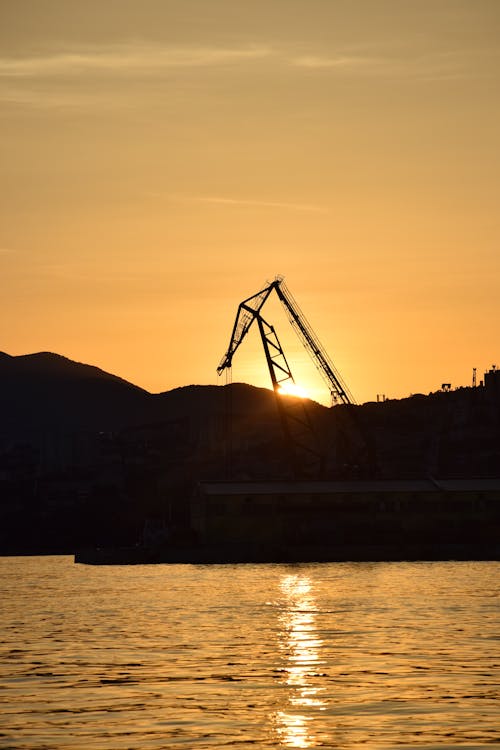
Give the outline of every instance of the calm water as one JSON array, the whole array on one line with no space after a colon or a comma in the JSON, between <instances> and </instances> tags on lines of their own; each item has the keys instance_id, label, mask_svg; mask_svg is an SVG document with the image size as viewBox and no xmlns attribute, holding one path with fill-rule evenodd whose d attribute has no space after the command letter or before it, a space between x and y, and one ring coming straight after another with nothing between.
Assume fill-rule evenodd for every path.
<instances>
[{"instance_id":1,"label":"calm water","mask_svg":"<svg viewBox=\"0 0 500 750\"><path fill-rule=\"evenodd\" d=\"M287 565L97 567L76 565L67 557L44 558L0 558L1 588L0 747L56 750L130 748L287 748L500 747L499 563L407 563Z\"/></svg>"}]
</instances>

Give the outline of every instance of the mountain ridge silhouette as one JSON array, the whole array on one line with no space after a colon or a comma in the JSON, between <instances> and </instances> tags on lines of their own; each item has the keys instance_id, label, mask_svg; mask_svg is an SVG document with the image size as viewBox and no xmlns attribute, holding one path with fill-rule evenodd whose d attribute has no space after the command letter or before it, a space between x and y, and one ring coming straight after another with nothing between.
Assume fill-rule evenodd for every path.
<instances>
[{"instance_id":1,"label":"mountain ridge silhouette","mask_svg":"<svg viewBox=\"0 0 500 750\"><path fill-rule=\"evenodd\" d=\"M227 395L221 386L191 384L156 393L152 393L120 377L92 365L78 362L53 352L42 352L13 356L0 351L0 407L2 414L0 433L15 438L28 438L38 433L54 429L71 430L116 431L142 423L166 420L196 413L197 417L225 410L227 406ZM251 411L256 414L275 410L274 395L271 390L235 382L231 387L233 406L237 411Z\"/></svg>"}]
</instances>

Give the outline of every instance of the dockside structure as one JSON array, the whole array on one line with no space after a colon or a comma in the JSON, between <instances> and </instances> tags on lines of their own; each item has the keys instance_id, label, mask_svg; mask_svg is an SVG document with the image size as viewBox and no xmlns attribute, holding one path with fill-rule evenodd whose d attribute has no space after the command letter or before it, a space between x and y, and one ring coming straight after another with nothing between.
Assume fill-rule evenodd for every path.
<instances>
[{"instance_id":1,"label":"dockside structure","mask_svg":"<svg viewBox=\"0 0 500 750\"><path fill-rule=\"evenodd\" d=\"M225 551L227 559L286 561L436 559L500 559L500 479L454 480L420 480L330 481L279 481L201 482L192 504L192 524L201 544Z\"/></svg>"}]
</instances>

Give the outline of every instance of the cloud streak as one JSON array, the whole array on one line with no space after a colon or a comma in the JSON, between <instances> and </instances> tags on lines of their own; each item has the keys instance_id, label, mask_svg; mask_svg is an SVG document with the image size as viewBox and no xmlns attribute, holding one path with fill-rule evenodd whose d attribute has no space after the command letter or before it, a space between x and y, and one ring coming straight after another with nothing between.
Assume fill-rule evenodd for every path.
<instances>
[{"instance_id":1,"label":"cloud streak","mask_svg":"<svg viewBox=\"0 0 500 750\"><path fill-rule=\"evenodd\" d=\"M308 212L323 213L327 212L326 208L320 205L280 201L266 201L255 199L246 199L232 198L220 196L191 196L169 195L168 198L184 202L191 202L233 207L250 207L270 209L277 209ZM157 197L163 197L158 194L153 194Z\"/></svg>"},{"instance_id":2,"label":"cloud streak","mask_svg":"<svg viewBox=\"0 0 500 750\"><path fill-rule=\"evenodd\" d=\"M449 50L426 55L418 55L402 57L382 54L373 55L353 54L340 49L331 54L312 54L295 55L291 49L279 49L267 44L257 44L235 47L165 45L132 42L115 45L64 50L44 55L0 58L0 79L44 79L73 78L77 76L105 75L116 76L133 74L158 75L165 71L177 69L196 69L239 66L268 60L289 68L345 74L403 75L421 72L458 72L476 64L480 54L473 51ZM499 54L497 50L480 50L481 58L488 59Z\"/></svg>"},{"instance_id":3,"label":"cloud streak","mask_svg":"<svg viewBox=\"0 0 500 750\"><path fill-rule=\"evenodd\" d=\"M361 70L381 65L382 59L351 56L345 56L341 55L335 56L321 56L307 55L298 57L292 59L292 64L300 68L304 68L312 70Z\"/></svg>"},{"instance_id":4,"label":"cloud streak","mask_svg":"<svg viewBox=\"0 0 500 750\"><path fill-rule=\"evenodd\" d=\"M431 80L455 79L468 77L478 70L478 62L498 61L498 50L489 50L485 49L478 53L473 50L464 51L460 50L456 51L452 50L423 55L405 56L379 56L345 55L341 54L328 56L324 55L305 55L293 58L291 62L296 68L314 72L363 76L363 77L400 78Z\"/></svg>"},{"instance_id":5,"label":"cloud streak","mask_svg":"<svg viewBox=\"0 0 500 750\"><path fill-rule=\"evenodd\" d=\"M174 68L197 68L232 65L266 58L272 53L265 46L251 46L239 48L146 45L148 44L125 44L104 48L92 48L85 50L61 52L56 54L41 56L0 58L0 77L11 78L65 77L83 74L101 73L120 74L128 74L132 71L147 73L153 73Z\"/></svg>"},{"instance_id":6,"label":"cloud streak","mask_svg":"<svg viewBox=\"0 0 500 750\"><path fill-rule=\"evenodd\" d=\"M130 96L132 88L137 96L148 95L145 89L139 90L138 85L146 80L164 82L167 77L176 90L181 91L185 76L199 77L208 71L250 74L256 66L266 66L266 71L274 75L349 77L359 79L426 81L462 80L491 75L497 67L500 52L495 49L444 50L430 54L398 55L387 48L375 51L359 48L354 51L340 48L331 54L315 51L298 55L293 47L277 47L267 43L236 46L166 45L144 42L125 42L120 44L61 49L45 55L0 57L0 100L14 106L53 109L106 110L132 107L136 100Z\"/></svg>"}]
</instances>

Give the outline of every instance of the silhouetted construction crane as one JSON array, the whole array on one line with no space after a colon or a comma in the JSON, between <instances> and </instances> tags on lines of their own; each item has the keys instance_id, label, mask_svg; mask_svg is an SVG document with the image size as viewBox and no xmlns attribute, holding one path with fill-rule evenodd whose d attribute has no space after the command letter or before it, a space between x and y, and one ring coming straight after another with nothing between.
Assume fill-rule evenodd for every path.
<instances>
[{"instance_id":1,"label":"silhouetted construction crane","mask_svg":"<svg viewBox=\"0 0 500 750\"><path fill-rule=\"evenodd\" d=\"M283 277L278 276L258 293L242 301L239 306L228 349L217 368L219 375L227 368L231 367L234 355L255 320L264 322L260 314L263 305L274 290L283 306L291 324L329 388L332 404L342 403L349 404L355 404L354 399L328 355L284 282ZM274 368L270 366L270 373L273 384L273 388L278 390L283 381L290 380L294 382L291 373L287 367L284 378L279 378ZM265 338L261 330L261 336L267 356L267 349L264 342ZM278 352L284 357L281 347Z\"/></svg>"},{"instance_id":2,"label":"silhouetted construction crane","mask_svg":"<svg viewBox=\"0 0 500 750\"><path fill-rule=\"evenodd\" d=\"M323 475L325 466L324 450L320 445L308 411L306 401L298 398L282 398L288 384L296 384L275 330L261 315L262 308L273 291L277 294L291 324L329 388L332 405L341 404L351 407L356 403L352 395L284 282L283 277L278 276L258 292L242 301L239 305L228 348L217 369L219 375L231 368L234 355L255 321L258 327L274 391L277 397L277 406L287 444L292 457L293 473L298 477L310 476L318 477Z\"/></svg>"}]
</instances>

